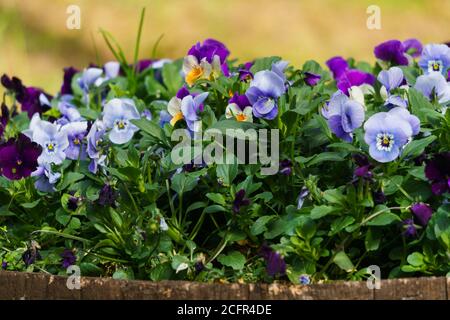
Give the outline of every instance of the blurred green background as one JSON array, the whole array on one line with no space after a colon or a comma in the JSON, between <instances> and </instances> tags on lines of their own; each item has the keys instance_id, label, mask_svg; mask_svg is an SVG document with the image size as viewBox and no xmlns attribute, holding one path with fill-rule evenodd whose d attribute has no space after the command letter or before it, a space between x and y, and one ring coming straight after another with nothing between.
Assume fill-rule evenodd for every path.
<instances>
[{"instance_id":1,"label":"blurred green background","mask_svg":"<svg viewBox=\"0 0 450 320\"><path fill-rule=\"evenodd\" d=\"M96 62L96 47L102 62L112 58L98 31L100 27L111 32L126 51L128 58L132 56L140 11L144 5L147 9L140 58L150 57L153 46L160 35L164 36L158 48L158 57L179 58L196 42L211 37L223 41L232 52L232 57L244 62L255 57L271 55L280 55L295 65L301 65L306 59L315 59L322 63L328 58L334 55L352 56L361 60L373 61L373 47L382 41L394 38L403 40L410 37L416 37L425 43L450 41L450 0L398 0L394 1L358 0L246 0L94 0L0 0L0 72L18 76L28 85L41 87L54 94L59 89L62 79L62 67L72 65L81 69L90 62ZM81 8L81 30L66 29L67 7L73 3ZM368 30L366 26L368 16L366 12L368 5L378 5L381 9L381 30Z\"/></svg>"}]
</instances>

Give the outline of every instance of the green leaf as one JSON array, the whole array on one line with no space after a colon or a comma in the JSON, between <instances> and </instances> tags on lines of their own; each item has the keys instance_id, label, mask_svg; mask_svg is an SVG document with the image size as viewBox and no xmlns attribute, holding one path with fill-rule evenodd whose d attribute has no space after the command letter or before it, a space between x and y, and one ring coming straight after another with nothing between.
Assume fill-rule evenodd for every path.
<instances>
[{"instance_id":1,"label":"green leaf","mask_svg":"<svg viewBox=\"0 0 450 320\"><path fill-rule=\"evenodd\" d=\"M8 209L9 206L7 205L5 205L0 207L0 216L15 216L16 214L12 212Z\"/></svg>"},{"instance_id":2,"label":"green leaf","mask_svg":"<svg viewBox=\"0 0 450 320\"><path fill-rule=\"evenodd\" d=\"M334 220L331 225L330 235L333 235L339 232L345 228L346 227L352 224L355 220L352 216L343 216L345 217L340 217Z\"/></svg>"},{"instance_id":3,"label":"green leaf","mask_svg":"<svg viewBox=\"0 0 450 320\"><path fill-rule=\"evenodd\" d=\"M373 251L378 250L381 239L381 235L379 231L375 229L369 228L366 234L365 239L365 246L367 251Z\"/></svg>"},{"instance_id":4,"label":"green leaf","mask_svg":"<svg viewBox=\"0 0 450 320\"><path fill-rule=\"evenodd\" d=\"M333 262L341 269L347 272L350 272L354 270L354 266L353 264L347 255L344 251L341 251L337 253L333 259Z\"/></svg>"},{"instance_id":5,"label":"green leaf","mask_svg":"<svg viewBox=\"0 0 450 320\"><path fill-rule=\"evenodd\" d=\"M163 65L162 72L162 76L164 83L168 90L168 94L173 97L179 89L180 88L181 88L183 84L183 80L180 74L180 70L179 69L175 64L171 63L167 63Z\"/></svg>"},{"instance_id":6,"label":"green leaf","mask_svg":"<svg viewBox=\"0 0 450 320\"><path fill-rule=\"evenodd\" d=\"M164 132L159 125L145 118L140 118L142 119L135 119L131 120L131 122L146 133L152 136L167 145L167 141Z\"/></svg>"},{"instance_id":7,"label":"green leaf","mask_svg":"<svg viewBox=\"0 0 450 320\"><path fill-rule=\"evenodd\" d=\"M414 140L407 144L404 149L401 156L401 159L409 158L413 158L417 157L423 153L426 147L434 141L437 137L433 135L432 135L425 138L417 140Z\"/></svg>"},{"instance_id":8,"label":"green leaf","mask_svg":"<svg viewBox=\"0 0 450 320\"><path fill-rule=\"evenodd\" d=\"M204 211L206 213L212 213L221 212L225 212L228 210L222 206L218 205L212 205L207 207L206 207Z\"/></svg>"},{"instance_id":9,"label":"green leaf","mask_svg":"<svg viewBox=\"0 0 450 320\"><path fill-rule=\"evenodd\" d=\"M401 221L401 219L396 215L390 212L384 212L379 215L368 221L367 224L369 226L383 226L388 225L392 223L397 221Z\"/></svg>"},{"instance_id":10,"label":"green leaf","mask_svg":"<svg viewBox=\"0 0 450 320\"><path fill-rule=\"evenodd\" d=\"M68 173L64 175L63 179L59 184L57 188L59 191L63 190L71 185L76 182L84 178L84 175L80 173L74 172L68 172Z\"/></svg>"},{"instance_id":11,"label":"green leaf","mask_svg":"<svg viewBox=\"0 0 450 320\"><path fill-rule=\"evenodd\" d=\"M236 162L232 164L218 164L216 170L217 177L222 180L223 184L227 186L231 185L238 172L238 165Z\"/></svg>"},{"instance_id":12,"label":"green leaf","mask_svg":"<svg viewBox=\"0 0 450 320\"><path fill-rule=\"evenodd\" d=\"M408 255L407 260L407 262L411 265L415 267L419 267L423 265L424 263L424 257L421 253L417 252L413 252L412 254Z\"/></svg>"},{"instance_id":13,"label":"green leaf","mask_svg":"<svg viewBox=\"0 0 450 320\"><path fill-rule=\"evenodd\" d=\"M172 189L180 195L181 195L194 189L195 187L198 183L197 179L191 176L184 173L180 173L173 176L172 181Z\"/></svg>"},{"instance_id":14,"label":"green leaf","mask_svg":"<svg viewBox=\"0 0 450 320\"><path fill-rule=\"evenodd\" d=\"M277 217L274 215L270 215L272 216L263 216L258 218L253 224L250 229L251 234L256 236L266 231L267 231L267 229L266 225L272 220Z\"/></svg>"},{"instance_id":15,"label":"green leaf","mask_svg":"<svg viewBox=\"0 0 450 320\"><path fill-rule=\"evenodd\" d=\"M173 257L171 265L172 267L176 272L177 273L186 269L189 267L189 259L185 256L179 255L177 255Z\"/></svg>"},{"instance_id":16,"label":"green leaf","mask_svg":"<svg viewBox=\"0 0 450 320\"><path fill-rule=\"evenodd\" d=\"M145 79L145 86L149 95L152 96L156 96L154 97L159 98L162 96L169 98L169 94L166 88L154 78L151 76L147 76Z\"/></svg>"},{"instance_id":17,"label":"green leaf","mask_svg":"<svg viewBox=\"0 0 450 320\"><path fill-rule=\"evenodd\" d=\"M41 199L38 199L30 203L22 203L21 206L27 209L31 209L35 207L40 203Z\"/></svg>"},{"instance_id":18,"label":"green leaf","mask_svg":"<svg viewBox=\"0 0 450 320\"><path fill-rule=\"evenodd\" d=\"M323 194L324 199L328 202L332 204L340 204L340 205L344 204L346 199L345 197L340 190L336 189L328 189L330 190L326 190Z\"/></svg>"},{"instance_id":19,"label":"green leaf","mask_svg":"<svg viewBox=\"0 0 450 320\"><path fill-rule=\"evenodd\" d=\"M208 198L214 202L223 206L226 204L225 198L224 198L222 194L218 193L207 193L206 196Z\"/></svg>"},{"instance_id":20,"label":"green leaf","mask_svg":"<svg viewBox=\"0 0 450 320\"><path fill-rule=\"evenodd\" d=\"M123 220L121 216L117 211L110 207L110 210L109 210L111 218L115 225L119 228L121 228L123 223Z\"/></svg>"},{"instance_id":21,"label":"green leaf","mask_svg":"<svg viewBox=\"0 0 450 320\"><path fill-rule=\"evenodd\" d=\"M385 195L391 195L395 193L399 188L402 184L403 180L403 177L399 175L395 175L397 176L393 176L388 179L384 180L384 181L386 184L383 191Z\"/></svg>"},{"instance_id":22,"label":"green leaf","mask_svg":"<svg viewBox=\"0 0 450 320\"><path fill-rule=\"evenodd\" d=\"M328 162L331 161L336 162L343 161L345 160L345 156L343 153L339 152L323 152L319 154L318 154L305 164L308 166L308 167L314 165L320 164L324 162Z\"/></svg>"},{"instance_id":23,"label":"green leaf","mask_svg":"<svg viewBox=\"0 0 450 320\"><path fill-rule=\"evenodd\" d=\"M186 214L192 211L196 210L200 208L203 208L207 206L207 204L206 202L198 201L193 203L187 208L186 213Z\"/></svg>"},{"instance_id":24,"label":"green leaf","mask_svg":"<svg viewBox=\"0 0 450 320\"><path fill-rule=\"evenodd\" d=\"M150 278L152 281L156 281L167 280L171 279L173 275L173 270L170 263L166 261L166 263L157 264L150 272Z\"/></svg>"},{"instance_id":25,"label":"green leaf","mask_svg":"<svg viewBox=\"0 0 450 320\"><path fill-rule=\"evenodd\" d=\"M321 205L322 206L317 206L312 209L310 217L315 220L323 217L336 210L336 207L331 206Z\"/></svg>"},{"instance_id":26,"label":"green leaf","mask_svg":"<svg viewBox=\"0 0 450 320\"><path fill-rule=\"evenodd\" d=\"M227 255L220 255L217 259L222 265L230 267L234 270L241 270L244 268L246 260L243 254L237 251L233 251Z\"/></svg>"}]
</instances>

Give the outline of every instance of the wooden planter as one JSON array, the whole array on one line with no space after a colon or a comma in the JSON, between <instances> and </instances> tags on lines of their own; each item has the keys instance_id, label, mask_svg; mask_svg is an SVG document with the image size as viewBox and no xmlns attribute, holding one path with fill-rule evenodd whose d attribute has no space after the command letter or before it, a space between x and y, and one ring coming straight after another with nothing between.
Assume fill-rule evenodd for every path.
<instances>
[{"instance_id":1,"label":"wooden planter","mask_svg":"<svg viewBox=\"0 0 450 320\"><path fill-rule=\"evenodd\" d=\"M350 282L338 281L328 284L302 285L272 284L211 284L183 281L163 281L159 282L114 280L110 278L103 278L81 277L81 289L69 290L66 284L68 277L48 275L41 273L32 273L0 271L0 299L134 299L179 300L214 299L227 300L231 299L256 300L288 299L311 300L382 300L386 299L419 300L450 300L450 278L440 277L431 277L388 280L382 280L380 289L368 289L365 282Z\"/></svg>"}]
</instances>

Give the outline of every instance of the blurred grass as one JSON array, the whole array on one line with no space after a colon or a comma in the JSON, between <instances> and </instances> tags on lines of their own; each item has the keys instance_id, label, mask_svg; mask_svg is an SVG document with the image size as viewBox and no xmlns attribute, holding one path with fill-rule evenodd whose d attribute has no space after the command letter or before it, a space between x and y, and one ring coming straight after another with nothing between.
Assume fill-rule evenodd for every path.
<instances>
[{"instance_id":1,"label":"blurred grass","mask_svg":"<svg viewBox=\"0 0 450 320\"><path fill-rule=\"evenodd\" d=\"M352 56L361 60L373 61L373 47L382 41L394 38L402 39L416 37L425 43L450 41L450 0L400 0L394 1L382 0L317 0L313 1L293 0L130 0L126 1L116 0L0 0L0 72L18 76L28 85L42 87L54 94L60 87L63 67L71 65L82 68L91 62L96 62L96 46L102 62L112 58L98 31L100 27L112 33L120 43L131 61L140 10L143 6L147 7L140 57L150 57L153 45L160 35L165 34L158 49L158 57L179 58L196 42L211 37L223 41L232 52L232 57L244 61L260 56L279 55L296 65L301 65L305 60L315 59L322 63L332 55ZM67 5L78 4L81 9L81 30L70 30L66 29ZM366 26L367 15L366 10L369 5L378 5L381 9L382 30L368 30Z\"/></svg>"}]
</instances>

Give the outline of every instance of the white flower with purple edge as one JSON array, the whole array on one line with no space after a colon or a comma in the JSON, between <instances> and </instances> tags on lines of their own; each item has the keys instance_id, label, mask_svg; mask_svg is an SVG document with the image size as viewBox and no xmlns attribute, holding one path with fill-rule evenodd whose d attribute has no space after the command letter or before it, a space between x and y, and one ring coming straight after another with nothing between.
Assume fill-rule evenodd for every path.
<instances>
[{"instance_id":1,"label":"white flower with purple edge","mask_svg":"<svg viewBox=\"0 0 450 320\"><path fill-rule=\"evenodd\" d=\"M436 72L441 74L446 75L447 69L450 68L450 49L447 45L443 44L429 44L424 47L420 60L419 60L418 64L426 74L432 73Z\"/></svg>"},{"instance_id":2,"label":"white flower with purple edge","mask_svg":"<svg viewBox=\"0 0 450 320\"><path fill-rule=\"evenodd\" d=\"M135 132L139 130L130 120L136 119L140 119L140 115L132 99L122 98L114 98L104 105L103 120L106 128L110 129L109 136L110 141L116 144L124 144L131 140Z\"/></svg>"},{"instance_id":3,"label":"white flower with purple edge","mask_svg":"<svg viewBox=\"0 0 450 320\"><path fill-rule=\"evenodd\" d=\"M48 163L61 164L66 158L65 150L69 145L68 137L66 132L60 130L60 126L43 120L37 122L33 129L32 134L32 140L40 145L44 149L38 159L38 163Z\"/></svg>"},{"instance_id":4,"label":"white flower with purple edge","mask_svg":"<svg viewBox=\"0 0 450 320\"><path fill-rule=\"evenodd\" d=\"M83 141L87 133L87 121L78 121L76 122L72 122L62 126L61 131L66 132L69 140L69 145L65 151L68 159L74 160L78 160L78 159L82 160L86 159L86 147Z\"/></svg>"},{"instance_id":5,"label":"white flower with purple edge","mask_svg":"<svg viewBox=\"0 0 450 320\"><path fill-rule=\"evenodd\" d=\"M404 75L402 69L398 67L392 67L388 70L384 70L379 73L377 78L379 82L383 85L381 88L380 93L383 98L385 98L385 106L397 106L406 108L408 104L407 105L407 101L400 96L399 95L391 94L391 91L401 87L404 80Z\"/></svg>"},{"instance_id":6,"label":"white flower with purple edge","mask_svg":"<svg viewBox=\"0 0 450 320\"><path fill-rule=\"evenodd\" d=\"M417 78L414 88L418 91L422 93L428 100L432 100L437 99L439 103L444 104L450 101L450 85L441 73L434 72L426 75L422 75Z\"/></svg>"}]
</instances>

